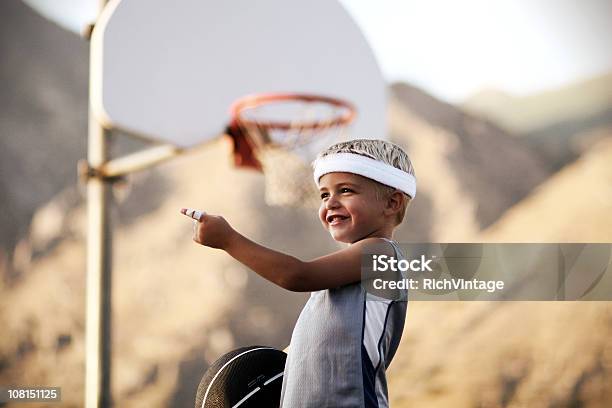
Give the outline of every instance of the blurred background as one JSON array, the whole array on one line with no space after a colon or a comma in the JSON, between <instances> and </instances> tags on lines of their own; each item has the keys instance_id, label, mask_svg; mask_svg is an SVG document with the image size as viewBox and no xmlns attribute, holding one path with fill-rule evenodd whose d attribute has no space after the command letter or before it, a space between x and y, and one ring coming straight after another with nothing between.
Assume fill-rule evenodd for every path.
<instances>
[{"instance_id":1,"label":"blurred background","mask_svg":"<svg viewBox=\"0 0 612 408\"><path fill-rule=\"evenodd\" d=\"M417 170L419 194L395 238L407 242L612 242L612 7L607 0L571 1L429 2L407 2L344 0L344 4L362 28L389 80L389 139L407 149ZM265 206L262 175L231 167L229 140L219 139L192 153L133 176L114 187L113 398L120 407L192 407L198 382L209 364L224 353L239 346L262 344L283 348L289 343L292 328L308 295L284 292L241 266L223 253L191 244L191 223L177 212L185 205L224 215L237 230L263 244L308 259L338 248L322 229L313 211ZM83 29L68 18L57 26L20 0L0 1L0 136L0 384L61 386L64 407L82 407L84 387L85 213L84 188L77 183L76 161L86 156L88 64L88 42L74 32ZM605 302L417 302L410 304L402 343L388 373L392 407L605 407L612 398L612 304ZM145 144L114 131L114 155L141 149ZM30 2L45 14L55 2Z\"/></svg>"}]
</instances>

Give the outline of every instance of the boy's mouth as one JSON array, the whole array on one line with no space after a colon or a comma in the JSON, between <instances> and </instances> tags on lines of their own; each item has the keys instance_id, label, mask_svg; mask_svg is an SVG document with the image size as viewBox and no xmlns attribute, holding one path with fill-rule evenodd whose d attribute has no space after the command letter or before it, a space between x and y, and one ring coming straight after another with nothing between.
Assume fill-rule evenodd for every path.
<instances>
[{"instance_id":1,"label":"boy's mouth","mask_svg":"<svg viewBox=\"0 0 612 408\"><path fill-rule=\"evenodd\" d=\"M348 219L350 217L341 215L335 214L334 215L330 215L326 217L326 220L330 226L334 226L339 224Z\"/></svg>"}]
</instances>

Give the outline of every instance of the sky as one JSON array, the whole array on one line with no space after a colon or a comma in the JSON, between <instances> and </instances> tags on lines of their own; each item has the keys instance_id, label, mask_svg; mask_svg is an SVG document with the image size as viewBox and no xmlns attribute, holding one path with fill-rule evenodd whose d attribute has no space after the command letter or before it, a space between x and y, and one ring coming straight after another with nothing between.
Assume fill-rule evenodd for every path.
<instances>
[{"instance_id":1,"label":"sky","mask_svg":"<svg viewBox=\"0 0 612 408\"><path fill-rule=\"evenodd\" d=\"M375 52L386 78L391 81L406 80L447 99L458 101L483 88L493 88L520 95L556 87L612 70L612 1L606 0L340 0L359 24Z\"/></svg>"},{"instance_id":2,"label":"sky","mask_svg":"<svg viewBox=\"0 0 612 408\"><path fill-rule=\"evenodd\" d=\"M612 71L612 1L606 0L339 0L359 25L376 56L387 82L406 81L450 102L459 102L482 89L495 89L518 95L524 95L558 87L600 74ZM72 31L80 32L86 23L95 20L98 0L23 0L28 4Z\"/></svg>"}]
</instances>

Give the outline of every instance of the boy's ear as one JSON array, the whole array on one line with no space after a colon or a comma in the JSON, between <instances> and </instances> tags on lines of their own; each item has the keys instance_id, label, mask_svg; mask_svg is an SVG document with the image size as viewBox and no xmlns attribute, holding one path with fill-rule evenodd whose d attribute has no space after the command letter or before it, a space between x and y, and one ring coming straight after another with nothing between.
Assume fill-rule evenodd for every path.
<instances>
[{"instance_id":1,"label":"boy's ear","mask_svg":"<svg viewBox=\"0 0 612 408\"><path fill-rule=\"evenodd\" d=\"M387 197L385 212L389 215L395 214L400 211L404 203L407 198L402 192L396 190Z\"/></svg>"}]
</instances>

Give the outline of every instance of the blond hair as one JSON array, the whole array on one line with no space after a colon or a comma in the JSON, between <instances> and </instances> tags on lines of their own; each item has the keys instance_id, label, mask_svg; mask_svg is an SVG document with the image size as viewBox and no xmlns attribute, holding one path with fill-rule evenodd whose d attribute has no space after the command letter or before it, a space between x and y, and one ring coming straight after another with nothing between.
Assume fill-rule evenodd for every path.
<instances>
[{"instance_id":1,"label":"blond hair","mask_svg":"<svg viewBox=\"0 0 612 408\"><path fill-rule=\"evenodd\" d=\"M355 139L334 144L318 154L317 160L329 155L341 153L349 153L361 155L387 164L415 176L415 170L407 153L400 147L390 142L376 139ZM400 190L372 180L378 186L377 195L380 198L386 198L396 191ZM401 208L397 215L396 222L396 226L402 222L409 204L411 200L410 196L402 192L405 197Z\"/></svg>"}]
</instances>

